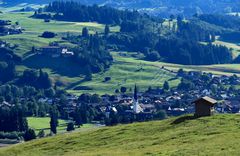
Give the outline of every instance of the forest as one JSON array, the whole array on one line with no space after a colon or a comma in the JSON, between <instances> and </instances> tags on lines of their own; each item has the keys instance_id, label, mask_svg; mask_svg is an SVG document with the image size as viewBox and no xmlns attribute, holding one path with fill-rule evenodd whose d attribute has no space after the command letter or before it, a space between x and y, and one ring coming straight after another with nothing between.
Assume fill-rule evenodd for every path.
<instances>
[{"instance_id":1,"label":"forest","mask_svg":"<svg viewBox=\"0 0 240 156\"><path fill-rule=\"evenodd\" d=\"M81 3L70 1L65 2L63 1L55 1L47 5L43 10L43 11L47 12L51 12L56 13L53 15L49 14L45 14L45 17L48 18L52 19L69 21L82 22L96 22L106 24L118 25L123 21L134 20L137 18L141 18L142 16L136 11L123 11L112 8L111 7L94 5L90 6L82 5ZM34 17L36 18L40 18L44 16L42 13L42 9L41 9L37 11L39 12L35 12Z\"/></svg>"}]
</instances>

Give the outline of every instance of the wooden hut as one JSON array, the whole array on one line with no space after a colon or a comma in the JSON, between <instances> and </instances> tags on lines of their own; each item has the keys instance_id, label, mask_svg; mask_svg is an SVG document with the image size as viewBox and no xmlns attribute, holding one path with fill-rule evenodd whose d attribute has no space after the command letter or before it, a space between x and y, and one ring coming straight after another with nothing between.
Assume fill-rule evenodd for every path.
<instances>
[{"instance_id":1,"label":"wooden hut","mask_svg":"<svg viewBox=\"0 0 240 156\"><path fill-rule=\"evenodd\" d=\"M209 97L205 96L205 97L200 98L196 100L193 102L195 105L195 115L196 117L209 116L213 115L214 110L214 106L217 102L217 101Z\"/></svg>"}]
</instances>

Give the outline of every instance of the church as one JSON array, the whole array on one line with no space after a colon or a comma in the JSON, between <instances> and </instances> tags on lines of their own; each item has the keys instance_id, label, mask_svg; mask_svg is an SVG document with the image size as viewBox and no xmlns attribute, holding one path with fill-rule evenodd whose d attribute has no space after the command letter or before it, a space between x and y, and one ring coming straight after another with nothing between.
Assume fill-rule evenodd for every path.
<instances>
[{"instance_id":1,"label":"church","mask_svg":"<svg viewBox=\"0 0 240 156\"><path fill-rule=\"evenodd\" d=\"M135 85L134 91L133 106L133 113L138 114L142 112L143 112L143 110L140 106L138 100L138 95L137 86Z\"/></svg>"}]
</instances>

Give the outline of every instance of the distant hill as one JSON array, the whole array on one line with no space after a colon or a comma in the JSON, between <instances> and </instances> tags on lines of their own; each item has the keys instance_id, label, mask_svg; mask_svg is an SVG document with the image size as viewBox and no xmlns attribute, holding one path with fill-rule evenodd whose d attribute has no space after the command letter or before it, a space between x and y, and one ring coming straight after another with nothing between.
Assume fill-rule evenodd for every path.
<instances>
[{"instance_id":1,"label":"distant hill","mask_svg":"<svg viewBox=\"0 0 240 156\"><path fill-rule=\"evenodd\" d=\"M66 156L79 155L102 155L106 156L117 155L136 155L134 156L143 155L220 155L239 155L239 146L240 136L239 127L240 115L216 115L216 116L194 119L189 116L188 117L172 118L166 120L141 123L137 123L126 125L121 125L113 127L107 127L94 130L79 132L75 132L37 140L6 148L0 148L0 156L36 156L49 155L53 156L62 155Z\"/></svg>"},{"instance_id":2,"label":"distant hill","mask_svg":"<svg viewBox=\"0 0 240 156\"><path fill-rule=\"evenodd\" d=\"M78 1L84 4L92 5L91 4L107 5L118 8L123 9L137 9L143 12L146 12L151 14L164 16L168 16L171 14L182 14L187 16L191 16L196 13L226 13L240 11L240 1L238 0L130 0L132 1L126 0L75 0L73 1ZM42 1L36 0L2 0L5 4L12 5L21 3L25 3L44 4L45 4L50 2L54 0L40 0Z\"/></svg>"}]
</instances>

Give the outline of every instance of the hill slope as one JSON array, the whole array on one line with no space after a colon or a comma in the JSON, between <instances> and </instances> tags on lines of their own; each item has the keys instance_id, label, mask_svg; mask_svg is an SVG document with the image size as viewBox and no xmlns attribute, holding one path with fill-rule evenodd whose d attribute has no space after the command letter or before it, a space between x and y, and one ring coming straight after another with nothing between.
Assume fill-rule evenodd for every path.
<instances>
[{"instance_id":1,"label":"hill slope","mask_svg":"<svg viewBox=\"0 0 240 156\"><path fill-rule=\"evenodd\" d=\"M86 132L71 133L49 138L42 139L6 148L0 149L0 156L6 155L11 156L15 155L20 156L64 155L68 156L79 155L158 155L239 155L240 153L238 149L240 138L239 124L240 125L240 115L216 115L216 116L197 119L195 120L187 120L183 121L186 117L168 119L168 120L134 124L103 128Z\"/></svg>"}]
</instances>

